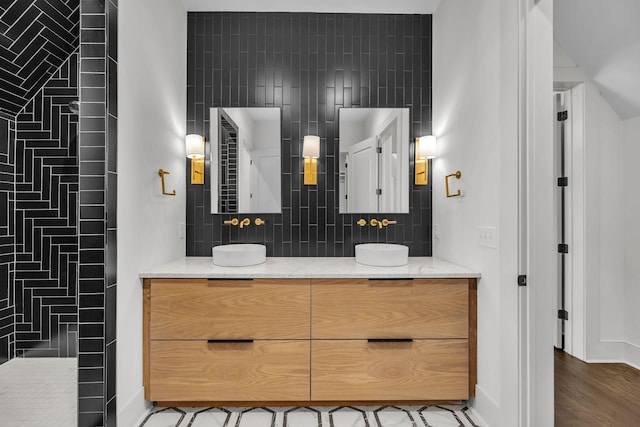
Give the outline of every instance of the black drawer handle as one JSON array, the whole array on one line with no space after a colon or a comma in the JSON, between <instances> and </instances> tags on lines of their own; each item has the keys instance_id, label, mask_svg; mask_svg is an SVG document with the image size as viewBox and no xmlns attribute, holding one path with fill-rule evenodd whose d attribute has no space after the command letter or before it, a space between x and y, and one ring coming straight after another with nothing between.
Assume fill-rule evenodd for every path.
<instances>
[{"instance_id":1,"label":"black drawer handle","mask_svg":"<svg viewBox=\"0 0 640 427\"><path fill-rule=\"evenodd\" d=\"M373 281L412 281L415 279L413 278L369 278L366 280Z\"/></svg>"},{"instance_id":2,"label":"black drawer handle","mask_svg":"<svg viewBox=\"0 0 640 427\"><path fill-rule=\"evenodd\" d=\"M391 338L387 339L368 339L367 341L370 343L409 343L413 342L413 339L409 338Z\"/></svg>"},{"instance_id":3,"label":"black drawer handle","mask_svg":"<svg viewBox=\"0 0 640 427\"><path fill-rule=\"evenodd\" d=\"M253 343L254 339L210 339L206 341L208 342L206 343Z\"/></svg>"},{"instance_id":4,"label":"black drawer handle","mask_svg":"<svg viewBox=\"0 0 640 427\"><path fill-rule=\"evenodd\" d=\"M207 281L252 281L255 279L251 278L207 278Z\"/></svg>"}]
</instances>

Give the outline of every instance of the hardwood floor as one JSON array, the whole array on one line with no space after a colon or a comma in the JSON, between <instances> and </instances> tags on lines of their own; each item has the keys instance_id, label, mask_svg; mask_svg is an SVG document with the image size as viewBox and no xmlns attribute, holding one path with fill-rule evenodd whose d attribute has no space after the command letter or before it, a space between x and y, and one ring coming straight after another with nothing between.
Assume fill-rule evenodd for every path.
<instances>
[{"instance_id":1,"label":"hardwood floor","mask_svg":"<svg viewBox=\"0 0 640 427\"><path fill-rule=\"evenodd\" d=\"M555 354L555 427L578 426L636 427L640 426L640 371L624 364L612 364L586 363L556 349Z\"/></svg>"}]
</instances>

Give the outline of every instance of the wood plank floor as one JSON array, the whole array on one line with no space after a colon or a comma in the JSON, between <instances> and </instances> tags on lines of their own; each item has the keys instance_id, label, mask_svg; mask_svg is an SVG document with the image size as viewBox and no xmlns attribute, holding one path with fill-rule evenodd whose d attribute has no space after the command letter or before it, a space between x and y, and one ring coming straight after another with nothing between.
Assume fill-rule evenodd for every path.
<instances>
[{"instance_id":1,"label":"wood plank floor","mask_svg":"<svg viewBox=\"0 0 640 427\"><path fill-rule=\"evenodd\" d=\"M555 427L577 426L640 427L640 371L624 364L608 364L586 363L563 352L555 349Z\"/></svg>"}]
</instances>

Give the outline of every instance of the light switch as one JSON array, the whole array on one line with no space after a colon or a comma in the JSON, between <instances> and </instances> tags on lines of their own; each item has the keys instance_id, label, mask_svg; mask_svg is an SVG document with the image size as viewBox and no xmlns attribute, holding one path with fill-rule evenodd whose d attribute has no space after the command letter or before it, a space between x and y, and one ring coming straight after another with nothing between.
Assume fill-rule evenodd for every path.
<instances>
[{"instance_id":1,"label":"light switch","mask_svg":"<svg viewBox=\"0 0 640 427\"><path fill-rule=\"evenodd\" d=\"M493 248L497 248L497 231L496 227L480 226L477 229L477 237L478 245L484 247Z\"/></svg>"}]
</instances>

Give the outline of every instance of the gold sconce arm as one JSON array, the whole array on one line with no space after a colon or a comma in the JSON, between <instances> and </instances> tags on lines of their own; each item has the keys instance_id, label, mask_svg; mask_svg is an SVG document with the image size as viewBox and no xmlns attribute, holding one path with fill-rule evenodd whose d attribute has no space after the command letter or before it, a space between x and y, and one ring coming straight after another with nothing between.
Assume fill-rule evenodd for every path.
<instances>
[{"instance_id":1,"label":"gold sconce arm","mask_svg":"<svg viewBox=\"0 0 640 427\"><path fill-rule=\"evenodd\" d=\"M248 218L244 218L241 222L240 220L239 226L241 229L245 227L245 226L249 226L251 224L251 220Z\"/></svg>"},{"instance_id":2,"label":"gold sconce arm","mask_svg":"<svg viewBox=\"0 0 640 427\"><path fill-rule=\"evenodd\" d=\"M389 220L385 218L385 219L382 220L382 226L385 227L389 225L396 224L397 224L397 221L393 220Z\"/></svg>"},{"instance_id":3,"label":"gold sconce arm","mask_svg":"<svg viewBox=\"0 0 640 427\"><path fill-rule=\"evenodd\" d=\"M232 218L234 219L228 220L223 221L224 224L228 225L237 226L239 224L239 220L236 218Z\"/></svg>"},{"instance_id":4,"label":"gold sconce arm","mask_svg":"<svg viewBox=\"0 0 640 427\"><path fill-rule=\"evenodd\" d=\"M356 223L358 225L362 227L364 227L367 223L367 221L363 218L359 219Z\"/></svg>"},{"instance_id":5,"label":"gold sconce arm","mask_svg":"<svg viewBox=\"0 0 640 427\"><path fill-rule=\"evenodd\" d=\"M462 178L461 177L461 171L456 171L455 173L447 175L445 178L446 193L446 197L456 197L461 195L461 192L458 188L457 193L453 194L450 193L449 188L449 178L454 177L458 179Z\"/></svg>"},{"instance_id":6,"label":"gold sconce arm","mask_svg":"<svg viewBox=\"0 0 640 427\"><path fill-rule=\"evenodd\" d=\"M259 226L262 225L266 223L266 221L265 221L258 217L258 218L255 219L255 225Z\"/></svg>"},{"instance_id":7,"label":"gold sconce arm","mask_svg":"<svg viewBox=\"0 0 640 427\"><path fill-rule=\"evenodd\" d=\"M177 191L173 190L172 192L167 192L165 188L165 182L164 175L169 174L171 173L162 169L162 168L158 170L158 173L161 179L161 187L162 195L175 196Z\"/></svg>"}]
</instances>

